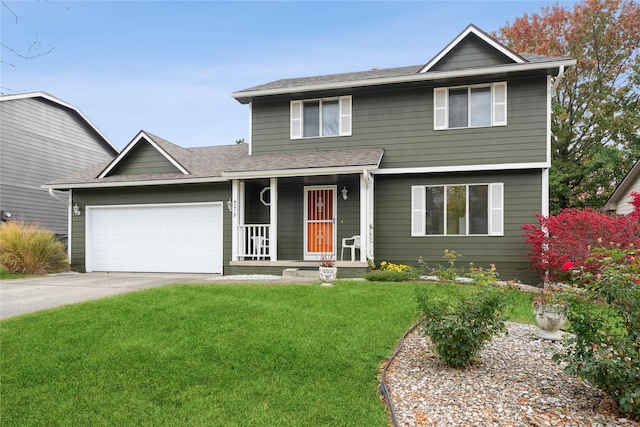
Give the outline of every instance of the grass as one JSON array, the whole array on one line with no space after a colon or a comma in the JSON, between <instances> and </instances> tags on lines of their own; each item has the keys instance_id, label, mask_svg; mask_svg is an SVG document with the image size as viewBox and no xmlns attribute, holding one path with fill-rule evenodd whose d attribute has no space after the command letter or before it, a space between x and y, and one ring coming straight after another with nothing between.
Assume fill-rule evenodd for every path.
<instances>
[{"instance_id":1,"label":"grass","mask_svg":"<svg viewBox=\"0 0 640 427\"><path fill-rule=\"evenodd\" d=\"M7 268L0 264L0 280L5 280L21 278L29 277L29 275L14 273L10 272Z\"/></svg>"},{"instance_id":2,"label":"grass","mask_svg":"<svg viewBox=\"0 0 640 427\"><path fill-rule=\"evenodd\" d=\"M2 399L0 405L3 426L77 425L254 426L291 425L320 426L388 426L387 412L377 395L379 368L395 347L399 338L417 318L412 283L337 282L333 287L308 286L172 285L0 321ZM530 304L530 296L514 293L511 313L518 313L517 306ZM466 287L431 284L453 297Z\"/></svg>"}]
</instances>

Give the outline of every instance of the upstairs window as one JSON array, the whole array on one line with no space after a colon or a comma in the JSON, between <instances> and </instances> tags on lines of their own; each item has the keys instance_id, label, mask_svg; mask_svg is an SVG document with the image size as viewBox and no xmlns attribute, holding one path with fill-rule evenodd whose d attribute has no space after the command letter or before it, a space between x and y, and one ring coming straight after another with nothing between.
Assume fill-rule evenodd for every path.
<instances>
[{"instance_id":1,"label":"upstairs window","mask_svg":"<svg viewBox=\"0 0 640 427\"><path fill-rule=\"evenodd\" d=\"M503 126L507 124L507 86L506 81L487 85L441 88L434 88L434 129L438 130L443 129L495 126Z\"/></svg>"},{"instance_id":2,"label":"upstairs window","mask_svg":"<svg viewBox=\"0 0 640 427\"><path fill-rule=\"evenodd\" d=\"M316 137L347 136L351 134L351 96L346 96L337 98L291 101L291 139L309 138Z\"/></svg>"},{"instance_id":3,"label":"upstairs window","mask_svg":"<svg viewBox=\"0 0 640 427\"><path fill-rule=\"evenodd\" d=\"M457 236L480 235L503 236L503 184L499 183L485 184L427 186L412 186L412 236Z\"/></svg>"}]
</instances>

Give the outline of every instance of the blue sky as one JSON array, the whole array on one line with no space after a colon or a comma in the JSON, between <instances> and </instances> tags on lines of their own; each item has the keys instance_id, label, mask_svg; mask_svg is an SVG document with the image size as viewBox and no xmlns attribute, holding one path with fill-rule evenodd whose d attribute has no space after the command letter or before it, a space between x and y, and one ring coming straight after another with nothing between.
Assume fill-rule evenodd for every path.
<instances>
[{"instance_id":1,"label":"blue sky","mask_svg":"<svg viewBox=\"0 0 640 427\"><path fill-rule=\"evenodd\" d=\"M258 1L177 1L4 1L14 14L2 7L0 36L3 44L25 55L36 41L32 55L52 51L40 57L24 60L3 47L0 82L2 94L45 91L75 106L121 150L142 129L185 147L232 144L238 139L248 140L248 107L240 104L231 97L232 92L283 78L302 77L426 63L471 23L490 33L525 13L539 13L542 7L555 5L556 1L448 1ZM570 8L574 2L567 0L557 2Z\"/></svg>"}]
</instances>

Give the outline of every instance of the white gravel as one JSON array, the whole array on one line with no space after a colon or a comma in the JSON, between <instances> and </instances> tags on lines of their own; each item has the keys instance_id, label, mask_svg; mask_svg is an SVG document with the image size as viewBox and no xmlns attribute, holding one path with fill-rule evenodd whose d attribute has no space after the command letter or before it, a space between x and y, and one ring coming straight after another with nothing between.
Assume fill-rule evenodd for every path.
<instances>
[{"instance_id":1,"label":"white gravel","mask_svg":"<svg viewBox=\"0 0 640 427\"><path fill-rule=\"evenodd\" d=\"M531 426L535 427L562 426L640 426L640 423L622 418L613 408L600 391L565 374L561 366L552 360L553 348L560 348L561 343L541 340L534 336L536 326L507 322L508 336L494 337L480 353L481 363L463 370L448 368L438 360L432 349L432 342L418 329L407 337L401 350L387 371L386 381L399 424L404 427L425 426Z\"/></svg>"}]
</instances>

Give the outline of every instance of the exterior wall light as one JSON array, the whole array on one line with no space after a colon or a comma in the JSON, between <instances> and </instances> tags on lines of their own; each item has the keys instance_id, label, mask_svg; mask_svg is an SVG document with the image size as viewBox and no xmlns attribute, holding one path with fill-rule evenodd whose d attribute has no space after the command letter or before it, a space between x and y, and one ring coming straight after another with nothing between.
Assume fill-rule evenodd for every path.
<instances>
[{"instance_id":1,"label":"exterior wall light","mask_svg":"<svg viewBox=\"0 0 640 427\"><path fill-rule=\"evenodd\" d=\"M343 189L341 191L343 199L346 200L348 199L348 189L347 191L346 186L343 186Z\"/></svg>"},{"instance_id":2,"label":"exterior wall light","mask_svg":"<svg viewBox=\"0 0 640 427\"><path fill-rule=\"evenodd\" d=\"M8 221L12 216L12 214L10 212L3 210L1 211L0 212L0 216L2 221Z\"/></svg>"},{"instance_id":3,"label":"exterior wall light","mask_svg":"<svg viewBox=\"0 0 640 427\"><path fill-rule=\"evenodd\" d=\"M80 208L76 202L73 207L73 214L77 216L80 216L82 213Z\"/></svg>"},{"instance_id":4,"label":"exterior wall light","mask_svg":"<svg viewBox=\"0 0 640 427\"><path fill-rule=\"evenodd\" d=\"M229 199L227 203L227 207L230 212L234 211L233 210L233 204L231 199Z\"/></svg>"}]
</instances>

